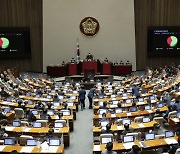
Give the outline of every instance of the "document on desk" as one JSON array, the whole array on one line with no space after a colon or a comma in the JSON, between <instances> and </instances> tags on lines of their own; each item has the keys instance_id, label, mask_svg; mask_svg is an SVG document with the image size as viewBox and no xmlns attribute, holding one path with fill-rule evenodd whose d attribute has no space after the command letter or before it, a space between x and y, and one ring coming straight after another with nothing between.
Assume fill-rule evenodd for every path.
<instances>
[{"instance_id":1,"label":"document on desk","mask_svg":"<svg viewBox=\"0 0 180 154\"><path fill-rule=\"evenodd\" d=\"M118 131L119 130L123 130L123 127L121 126L117 126Z\"/></svg>"},{"instance_id":2,"label":"document on desk","mask_svg":"<svg viewBox=\"0 0 180 154\"><path fill-rule=\"evenodd\" d=\"M5 130L8 131L14 131L12 130L16 127L5 127Z\"/></svg>"},{"instance_id":3,"label":"document on desk","mask_svg":"<svg viewBox=\"0 0 180 154\"><path fill-rule=\"evenodd\" d=\"M179 119L177 118L173 118L174 122L179 122Z\"/></svg>"},{"instance_id":4,"label":"document on desk","mask_svg":"<svg viewBox=\"0 0 180 154\"><path fill-rule=\"evenodd\" d=\"M7 146L5 145L1 145L0 147L0 151L4 151L2 150Z\"/></svg>"},{"instance_id":5,"label":"document on desk","mask_svg":"<svg viewBox=\"0 0 180 154\"><path fill-rule=\"evenodd\" d=\"M178 142L173 138L166 138L165 140L168 145L173 144L177 144Z\"/></svg>"},{"instance_id":6,"label":"document on desk","mask_svg":"<svg viewBox=\"0 0 180 154\"><path fill-rule=\"evenodd\" d=\"M127 114L126 112L127 116L131 116L132 114L128 112Z\"/></svg>"},{"instance_id":7,"label":"document on desk","mask_svg":"<svg viewBox=\"0 0 180 154\"><path fill-rule=\"evenodd\" d=\"M33 151L34 147L32 146L33 147L29 146L25 146L27 147L23 147L20 152L25 153L31 153Z\"/></svg>"},{"instance_id":8,"label":"document on desk","mask_svg":"<svg viewBox=\"0 0 180 154\"><path fill-rule=\"evenodd\" d=\"M152 113L154 111L150 110L147 110L148 113Z\"/></svg>"},{"instance_id":9,"label":"document on desk","mask_svg":"<svg viewBox=\"0 0 180 154\"><path fill-rule=\"evenodd\" d=\"M31 128L26 128L22 131L25 132L29 132Z\"/></svg>"},{"instance_id":10,"label":"document on desk","mask_svg":"<svg viewBox=\"0 0 180 154\"><path fill-rule=\"evenodd\" d=\"M124 149L131 149L134 144L134 142L128 142L130 143L125 143L122 145L126 148Z\"/></svg>"},{"instance_id":11,"label":"document on desk","mask_svg":"<svg viewBox=\"0 0 180 154\"><path fill-rule=\"evenodd\" d=\"M138 105L140 105L144 104L144 102L138 102Z\"/></svg>"},{"instance_id":12,"label":"document on desk","mask_svg":"<svg viewBox=\"0 0 180 154\"><path fill-rule=\"evenodd\" d=\"M100 151L100 145L94 145L94 147L93 151Z\"/></svg>"},{"instance_id":13,"label":"document on desk","mask_svg":"<svg viewBox=\"0 0 180 154\"><path fill-rule=\"evenodd\" d=\"M112 98L112 100L116 100L116 98Z\"/></svg>"},{"instance_id":14,"label":"document on desk","mask_svg":"<svg viewBox=\"0 0 180 154\"><path fill-rule=\"evenodd\" d=\"M94 102L98 102L98 99L94 99Z\"/></svg>"},{"instance_id":15,"label":"document on desk","mask_svg":"<svg viewBox=\"0 0 180 154\"><path fill-rule=\"evenodd\" d=\"M111 114L111 118L115 118L116 116L116 114Z\"/></svg>"},{"instance_id":16,"label":"document on desk","mask_svg":"<svg viewBox=\"0 0 180 154\"><path fill-rule=\"evenodd\" d=\"M10 103L8 104L13 106L17 104L18 103Z\"/></svg>"},{"instance_id":17,"label":"document on desk","mask_svg":"<svg viewBox=\"0 0 180 154\"><path fill-rule=\"evenodd\" d=\"M140 128L144 128L145 127L143 123L139 123L138 125Z\"/></svg>"},{"instance_id":18,"label":"document on desk","mask_svg":"<svg viewBox=\"0 0 180 154\"><path fill-rule=\"evenodd\" d=\"M60 129L62 128L55 128L54 131L54 133L56 133L60 132Z\"/></svg>"}]
</instances>

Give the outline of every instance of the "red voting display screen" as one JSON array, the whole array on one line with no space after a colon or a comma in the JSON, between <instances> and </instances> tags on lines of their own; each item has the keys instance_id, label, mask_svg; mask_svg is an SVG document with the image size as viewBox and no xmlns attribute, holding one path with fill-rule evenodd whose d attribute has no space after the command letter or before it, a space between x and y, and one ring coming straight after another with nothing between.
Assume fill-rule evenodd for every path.
<instances>
[{"instance_id":1,"label":"red voting display screen","mask_svg":"<svg viewBox=\"0 0 180 154\"><path fill-rule=\"evenodd\" d=\"M169 56L179 56L180 54L180 27L149 27L148 30L148 40L147 44L148 46L147 51L147 55L151 56L152 55Z\"/></svg>"},{"instance_id":2,"label":"red voting display screen","mask_svg":"<svg viewBox=\"0 0 180 154\"><path fill-rule=\"evenodd\" d=\"M16 28L18 27L0 27L0 58L2 59L6 59L6 58L10 59L19 58L30 58L31 56L31 52L30 35L30 29L26 27Z\"/></svg>"}]
</instances>

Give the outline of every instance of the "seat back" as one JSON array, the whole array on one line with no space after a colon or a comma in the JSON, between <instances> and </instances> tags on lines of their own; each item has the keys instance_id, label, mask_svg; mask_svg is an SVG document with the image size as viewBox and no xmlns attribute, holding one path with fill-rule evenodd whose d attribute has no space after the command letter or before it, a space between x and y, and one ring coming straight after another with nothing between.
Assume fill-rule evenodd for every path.
<instances>
[{"instance_id":1,"label":"seat back","mask_svg":"<svg viewBox=\"0 0 180 154\"><path fill-rule=\"evenodd\" d=\"M56 122L60 123L63 123L63 127L66 127L67 125L66 120L55 120L55 124Z\"/></svg>"},{"instance_id":2,"label":"seat back","mask_svg":"<svg viewBox=\"0 0 180 154\"><path fill-rule=\"evenodd\" d=\"M42 123L42 127L47 127L48 125L48 120L36 120L36 122L41 122Z\"/></svg>"},{"instance_id":3,"label":"seat back","mask_svg":"<svg viewBox=\"0 0 180 154\"><path fill-rule=\"evenodd\" d=\"M134 120L135 123L142 123L143 119L143 117L141 116L139 117L135 117Z\"/></svg>"},{"instance_id":4,"label":"seat back","mask_svg":"<svg viewBox=\"0 0 180 154\"><path fill-rule=\"evenodd\" d=\"M30 124L26 121L21 121L21 126L25 126L28 127L29 125Z\"/></svg>"},{"instance_id":5,"label":"seat back","mask_svg":"<svg viewBox=\"0 0 180 154\"><path fill-rule=\"evenodd\" d=\"M21 135L20 138L20 145L25 146L26 144L27 139L33 139L33 137L28 135Z\"/></svg>"},{"instance_id":6,"label":"seat back","mask_svg":"<svg viewBox=\"0 0 180 154\"><path fill-rule=\"evenodd\" d=\"M168 119L176 117L177 111L171 111L173 112L169 112L168 117Z\"/></svg>"},{"instance_id":7,"label":"seat back","mask_svg":"<svg viewBox=\"0 0 180 154\"><path fill-rule=\"evenodd\" d=\"M177 149L175 154L180 154L180 148Z\"/></svg>"},{"instance_id":8,"label":"seat back","mask_svg":"<svg viewBox=\"0 0 180 154\"><path fill-rule=\"evenodd\" d=\"M153 119L153 120L160 124L162 126L163 125L164 117L156 117L154 118Z\"/></svg>"},{"instance_id":9,"label":"seat back","mask_svg":"<svg viewBox=\"0 0 180 154\"><path fill-rule=\"evenodd\" d=\"M19 118L20 119L24 118L24 110L21 108L16 108L14 109L15 113L15 118Z\"/></svg>"},{"instance_id":10,"label":"seat back","mask_svg":"<svg viewBox=\"0 0 180 154\"><path fill-rule=\"evenodd\" d=\"M100 137L100 144L103 144L106 139L110 142L113 142L113 134L101 134Z\"/></svg>"},{"instance_id":11,"label":"seat back","mask_svg":"<svg viewBox=\"0 0 180 154\"><path fill-rule=\"evenodd\" d=\"M135 141L136 140L139 140L141 137L141 132L135 132L133 133L127 133L126 136L134 136Z\"/></svg>"}]
</instances>

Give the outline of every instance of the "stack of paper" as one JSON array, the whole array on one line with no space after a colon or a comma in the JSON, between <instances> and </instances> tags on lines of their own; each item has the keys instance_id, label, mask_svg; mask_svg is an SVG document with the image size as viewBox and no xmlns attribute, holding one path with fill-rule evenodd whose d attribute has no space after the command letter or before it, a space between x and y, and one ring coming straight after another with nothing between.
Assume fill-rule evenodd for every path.
<instances>
[{"instance_id":1,"label":"stack of paper","mask_svg":"<svg viewBox=\"0 0 180 154\"><path fill-rule=\"evenodd\" d=\"M124 149L131 149L134 144L134 142L128 142L130 143L125 143L122 145L126 148Z\"/></svg>"},{"instance_id":2,"label":"stack of paper","mask_svg":"<svg viewBox=\"0 0 180 154\"><path fill-rule=\"evenodd\" d=\"M173 144L177 144L178 142L173 138L166 138L165 140L168 145Z\"/></svg>"},{"instance_id":3,"label":"stack of paper","mask_svg":"<svg viewBox=\"0 0 180 154\"><path fill-rule=\"evenodd\" d=\"M100 145L94 145L94 151L100 151Z\"/></svg>"},{"instance_id":4,"label":"stack of paper","mask_svg":"<svg viewBox=\"0 0 180 154\"><path fill-rule=\"evenodd\" d=\"M31 153L34 148L35 147L27 146L25 147L23 147L20 152L25 153Z\"/></svg>"}]
</instances>

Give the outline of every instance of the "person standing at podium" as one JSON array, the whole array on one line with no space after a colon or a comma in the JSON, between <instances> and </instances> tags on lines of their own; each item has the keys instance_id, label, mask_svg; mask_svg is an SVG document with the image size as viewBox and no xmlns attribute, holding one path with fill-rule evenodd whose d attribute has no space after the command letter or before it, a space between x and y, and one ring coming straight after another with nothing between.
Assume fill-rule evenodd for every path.
<instances>
[{"instance_id":1,"label":"person standing at podium","mask_svg":"<svg viewBox=\"0 0 180 154\"><path fill-rule=\"evenodd\" d=\"M87 61L93 61L93 55L90 53L89 53L86 58Z\"/></svg>"}]
</instances>

